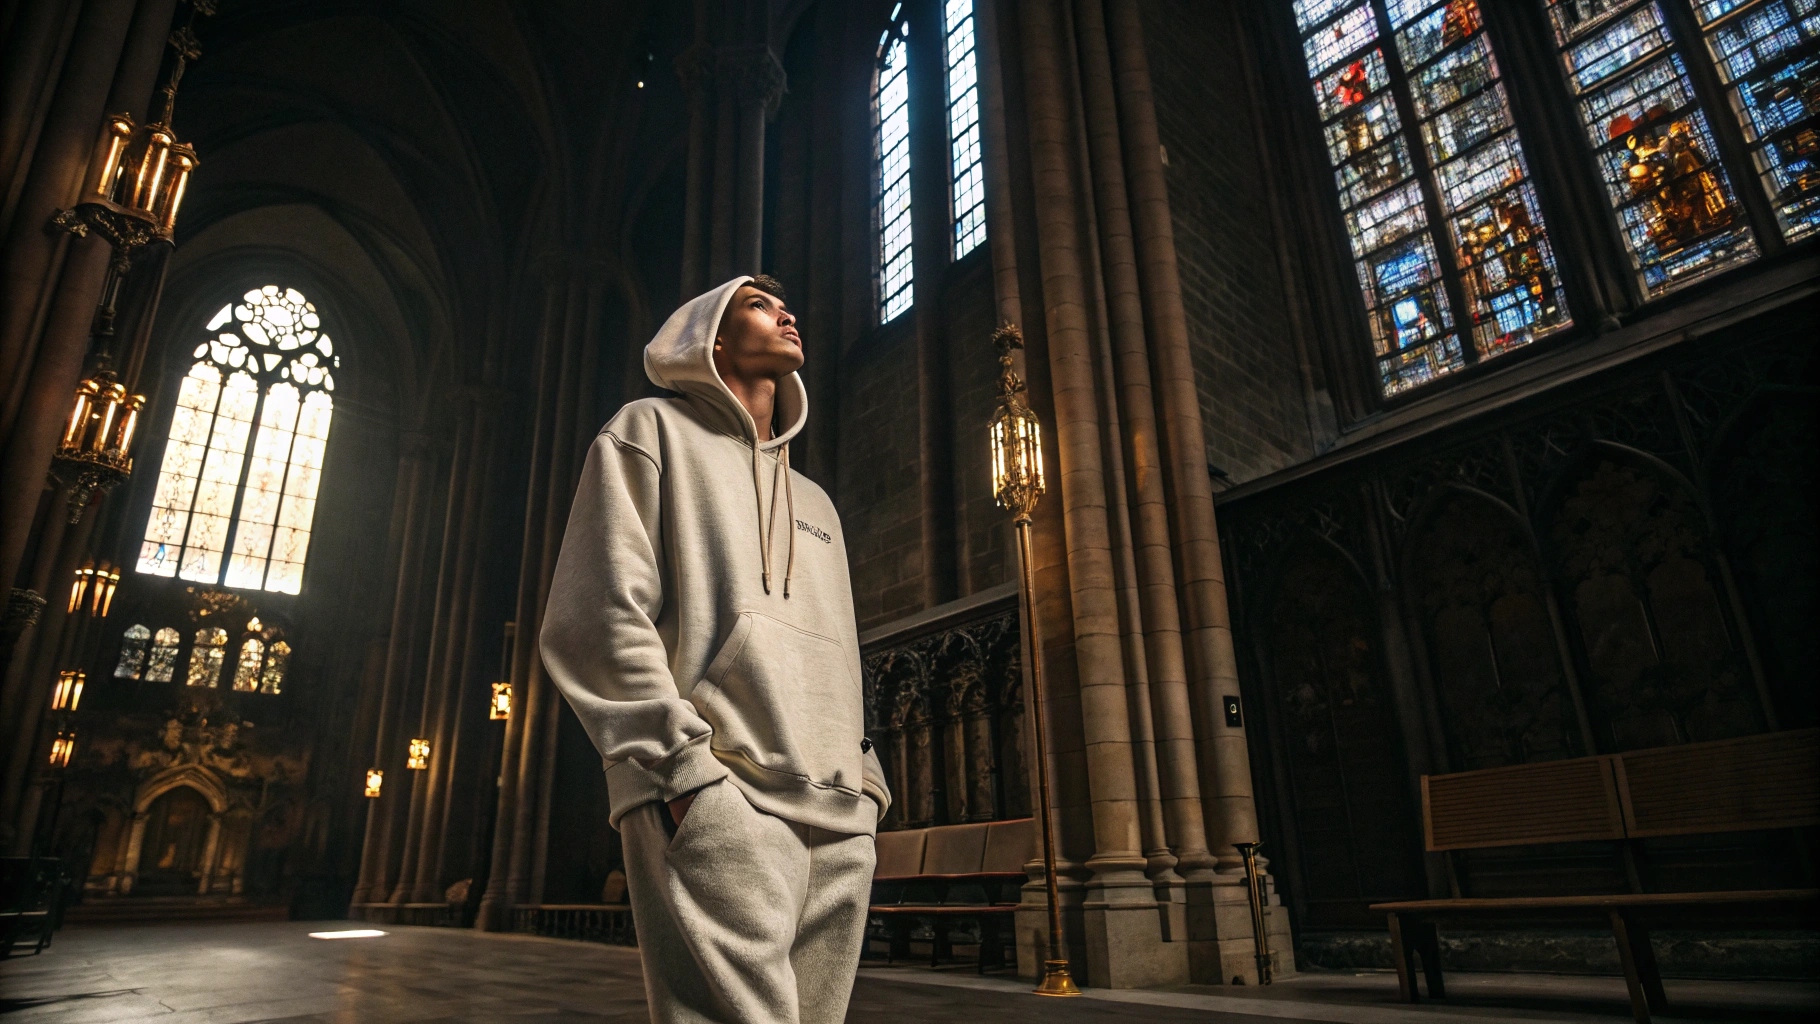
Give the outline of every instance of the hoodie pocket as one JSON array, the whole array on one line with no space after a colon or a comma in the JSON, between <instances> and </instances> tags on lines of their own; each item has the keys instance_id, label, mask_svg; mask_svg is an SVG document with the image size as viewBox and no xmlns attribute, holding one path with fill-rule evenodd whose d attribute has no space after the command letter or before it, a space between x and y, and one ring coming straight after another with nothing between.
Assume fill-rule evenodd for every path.
<instances>
[{"instance_id":1,"label":"hoodie pocket","mask_svg":"<svg viewBox=\"0 0 1820 1024\"><path fill-rule=\"evenodd\" d=\"M783 783L793 778L819 787L840 789L858 795L861 791L859 743L861 715L859 682L852 673L846 653L838 642L756 612L745 611L709 668L702 687L692 696L713 730L711 745L717 751L734 754Z\"/></svg>"}]
</instances>

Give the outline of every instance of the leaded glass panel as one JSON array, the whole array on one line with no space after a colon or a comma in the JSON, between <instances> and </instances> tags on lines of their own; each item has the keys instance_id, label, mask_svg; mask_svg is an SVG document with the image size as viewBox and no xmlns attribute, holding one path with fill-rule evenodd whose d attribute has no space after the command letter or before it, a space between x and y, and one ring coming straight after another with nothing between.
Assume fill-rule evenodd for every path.
<instances>
[{"instance_id":1,"label":"leaded glass panel","mask_svg":"<svg viewBox=\"0 0 1820 1024\"><path fill-rule=\"evenodd\" d=\"M260 677L259 692L274 695L281 693L292 649L285 640L278 640L272 644L266 655Z\"/></svg>"},{"instance_id":2,"label":"leaded glass panel","mask_svg":"<svg viewBox=\"0 0 1820 1024\"><path fill-rule=\"evenodd\" d=\"M1527 184L1529 173L1479 9L1474 0L1355 0L1346 4L1301 0L1294 4L1329 156L1365 299L1383 394L1392 395L1525 344L1571 324L1543 217ZM1406 100L1391 87L1397 70L1409 84ZM1466 319L1472 350L1462 348L1457 317ZM1411 148L1419 145L1430 173L1423 174ZM1429 222L1434 208L1445 215L1443 225ZM1388 33L1395 49L1375 44Z\"/></svg>"},{"instance_id":3,"label":"leaded glass panel","mask_svg":"<svg viewBox=\"0 0 1820 1024\"><path fill-rule=\"evenodd\" d=\"M181 388L138 567L141 572L238 587L298 593L331 413L338 358L315 306L296 290L270 285L246 292L240 302L226 304L205 327L211 336L196 347L193 366Z\"/></svg>"},{"instance_id":4,"label":"leaded glass panel","mask_svg":"<svg viewBox=\"0 0 1820 1024\"><path fill-rule=\"evenodd\" d=\"M1760 251L1736 196L1659 0L1546 0L1564 67L1625 242L1651 297L1755 258Z\"/></svg>"},{"instance_id":5,"label":"leaded glass panel","mask_svg":"<svg viewBox=\"0 0 1820 1024\"><path fill-rule=\"evenodd\" d=\"M169 627L162 627L155 633L145 675L146 682L172 682L179 650L180 635L176 629Z\"/></svg>"},{"instance_id":6,"label":"leaded glass panel","mask_svg":"<svg viewBox=\"0 0 1820 1024\"><path fill-rule=\"evenodd\" d=\"M982 145L973 0L945 0L943 7L947 66L947 90L949 110L953 228L953 258L958 260L986 239Z\"/></svg>"},{"instance_id":7,"label":"leaded glass panel","mask_svg":"<svg viewBox=\"0 0 1820 1024\"><path fill-rule=\"evenodd\" d=\"M1698 3L1695 8L1733 111L1743 130L1763 186L1775 206L1779 227L1785 239L1792 242L1820 232L1820 46L1820 0L1738 0Z\"/></svg>"},{"instance_id":8,"label":"leaded glass panel","mask_svg":"<svg viewBox=\"0 0 1820 1024\"><path fill-rule=\"evenodd\" d=\"M129 627L124 633L118 663L113 674L115 678L136 680L142 677L152 635L149 629L142 625L136 624Z\"/></svg>"},{"instance_id":9,"label":"leaded glass panel","mask_svg":"<svg viewBox=\"0 0 1820 1024\"><path fill-rule=\"evenodd\" d=\"M212 687L217 685L225 658L227 635L224 629L217 627L203 627L196 631L186 674L186 685L194 687Z\"/></svg>"},{"instance_id":10,"label":"leaded glass panel","mask_svg":"<svg viewBox=\"0 0 1820 1024\"><path fill-rule=\"evenodd\" d=\"M237 660L232 682L232 689L241 692L253 692L259 689L261 668L265 655L263 642L255 637L249 637L243 642Z\"/></svg>"},{"instance_id":11,"label":"leaded glass panel","mask_svg":"<svg viewBox=\"0 0 1820 1024\"><path fill-rule=\"evenodd\" d=\"M875 140L878 171L877 218L880 235L879 264L879 323L887 323L909 308L914 302L913 277L910 161L906 21L886 32L880 43L880 58L875 99L876 135Z\"/></svg>"}]
</instances>

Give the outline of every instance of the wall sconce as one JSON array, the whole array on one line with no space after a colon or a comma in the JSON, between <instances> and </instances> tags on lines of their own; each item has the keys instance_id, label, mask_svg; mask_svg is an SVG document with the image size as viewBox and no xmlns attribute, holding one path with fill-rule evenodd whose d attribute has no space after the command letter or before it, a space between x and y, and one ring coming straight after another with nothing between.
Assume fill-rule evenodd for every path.
<instances>
[{"instance_id":1,"label":"wall sconce","mask_svg":"<svg viewBox=\"0 0 1820 1024\"><path fill-rule=\"evenodd\" d=\"M75 614L86 602L91 616L105 619L111 610L111 604L120 579L120 572L104 559L98 567L93 561L87 562L75 571L75 577L67 610L71 614Z\"/></svg>"},{"instance_id":2,"label":"wall sconce","mask_svg":"<svg viewBox=\"0 0 1820 1024\"><path fill-rule=\"evenodd\" d=\"M512 700L512 687L510 682L495 682L491 684L492 690L492 699L489 709L489 720L496 721L507 720L510 716Z\"/></svg>"},{"instance_id":3,"label":"wall sconce","mask_svg":"<svg viewBox=\"0 0 1820 1024\"><path fill-rule=\"evenodd\" d=\"M85 672L78 670L61 670L53 691L51 709L57 711L73 711L77 710L86 680Z\"/></svg>"},{"instance_id":4,"label":"wall sconce","mask_svg":"<svg viewBox=\"0 0 1820 1024\"><path fill-rule=\"evenodd\" d=\"M67 768L73 755L75 740L75 731L60 731L53 740L49 758L49 766L54 769L60 769Z\"/></svg>"},{"instance_id":5,"label":"wall sconce","mask_svg":"<svg viewBox=\"0 0 1820 1024\"><path fill-rule=\"evenodd\" d=\"M375 768L366 771L364 797L369 798L380 798L384 774L382 770Z\"/></svg>"},{"instance_id":6,"label":"wall sconce","mask_svg":"<svg viewBox=\"0 0 1820 1024\"><path fill-rule=\"evenodd\" d=\"M410 742L406 768L414 770L422 770L427 769L430 755L430 743L427 739L419 738L413 738Z\"/></svg>"},{"instance_id":7,"label":"wall sconce","mask_svg":"<svg viewBox=\"0 0 1820 1024\"><path fill-rule=\"evenodd\" d=\"M53 455L54 464L72 484L68 502L72 523L78 522L94 491L109 489L129 476L132 470L131 447L145 397L129 394L103 360L98 370L79 384L63 435Z\"/></svg>"}]
</instances>

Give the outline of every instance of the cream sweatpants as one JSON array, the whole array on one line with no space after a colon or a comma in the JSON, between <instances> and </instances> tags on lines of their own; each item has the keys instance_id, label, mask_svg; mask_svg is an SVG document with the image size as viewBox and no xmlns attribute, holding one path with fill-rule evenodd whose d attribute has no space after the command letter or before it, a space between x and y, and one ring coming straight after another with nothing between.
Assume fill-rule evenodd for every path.
<instances>
[{"instance_id":1,"label":"cream sweatpants","mask_svg":"<svg viewBox=\"0 0 1820 1024\"><path fill-rule=\"evenodd\" d=\"M782 819L754 808L732 782L723 779L702 789L672 836L667 808L655 801L632 809L620 821L629 890L653 1024L836 1024L844 1019L860 955L875 857L873 837L832 832Z\"/></svg>"}]
</instances>

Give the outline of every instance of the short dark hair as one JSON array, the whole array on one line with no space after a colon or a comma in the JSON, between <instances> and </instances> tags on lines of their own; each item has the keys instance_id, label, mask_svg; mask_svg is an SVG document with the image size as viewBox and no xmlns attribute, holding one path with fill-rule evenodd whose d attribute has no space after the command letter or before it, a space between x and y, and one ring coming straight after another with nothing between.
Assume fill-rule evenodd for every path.
<instances>
[{"instance_id":1,"label":"short dark hair","mask_svg":"<svg viewBox=\"0 0 1820 1024\"><path fill-rule=\"evenodd\" d=\"M747 284L774 297L781 301L787 302L784 286L780 281L768 274L761 273L754 276Z\"/></svg>"}]
</instances>

